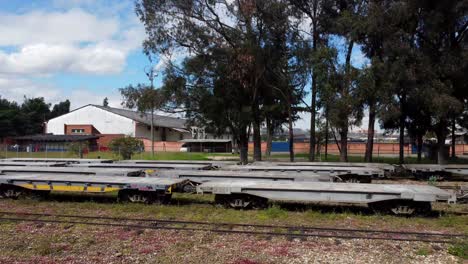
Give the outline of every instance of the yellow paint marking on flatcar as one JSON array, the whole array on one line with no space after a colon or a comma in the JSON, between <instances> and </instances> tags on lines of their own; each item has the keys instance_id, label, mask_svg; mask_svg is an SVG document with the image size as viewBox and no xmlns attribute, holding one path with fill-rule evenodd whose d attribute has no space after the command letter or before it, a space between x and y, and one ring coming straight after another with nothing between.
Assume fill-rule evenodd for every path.
<instances>
[{"instance_id":1,"label":"yellow paint marking on flatcar","mask_svg":"<svg viewBox=\"0 0 468 264\"><path fill-rule=\"evenodd\" d=\"M33 190L47 190L67 192L111 192L120 190L120 188L108 187L107 187L101 188L103 187L90 186L84 187L86 186L72 186L58 185L54 185L53 184L52 189L50 185L42 185L24 184L20 184L21 187Z\"/></svg>"},{"instance_id":2,"label":"yellow paint marking on flatcar","mask_svg":"<svg viewBox=\"0 0 468 264\"><path fill-rule=\"evenodd\" d=\"M166 191L167 194L171 194L172 192L172 186L170 186Z\"/></svg>"}]
</instances>

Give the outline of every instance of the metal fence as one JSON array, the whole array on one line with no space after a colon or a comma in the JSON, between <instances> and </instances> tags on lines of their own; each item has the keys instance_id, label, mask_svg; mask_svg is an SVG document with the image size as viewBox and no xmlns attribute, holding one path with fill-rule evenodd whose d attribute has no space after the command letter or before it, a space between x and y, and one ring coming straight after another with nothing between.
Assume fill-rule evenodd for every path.
<instances>
[{"instance_id":1,"label":"metal fence","mask_svg":"<svg viewBox=\"0 0 468 264\"><path fill-rule=\"evenodd\" d=\"M118 159L121 155L121 149L112 150L108 148L97 145L93 146L85 146L65 144L47 144L29 144L25 145L11 144L0 144L0 158L111 158ZM135 158L144 158L146 154L144 148L133 150Z\"/></svg>"}]
</instances>

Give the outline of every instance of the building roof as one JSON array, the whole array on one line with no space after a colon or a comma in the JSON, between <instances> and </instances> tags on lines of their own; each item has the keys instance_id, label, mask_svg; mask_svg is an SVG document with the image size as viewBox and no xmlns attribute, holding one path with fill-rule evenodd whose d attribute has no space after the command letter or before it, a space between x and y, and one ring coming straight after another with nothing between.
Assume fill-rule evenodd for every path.
<instances>
[{"instance_id":1,"label":"building roof","mask_svg":"<svg viewBox=\"0 0 468 264\"><path fill-rule=\"evenodd\" d=\"M67 142L86 141L91 140L100 138L98 137L100 136L86 135L62 135L44 134L40 134L38 135L34 135L15 137L16 140L23 140L41 142Z\"/></svg>"},{"instance_id":2,"label":"building roof","mask_svg":"<svg viewBox=\"0 0 468 264\"><path fill-rule=\"evenodd\" d=\"M143 113L131 110L110 107L106 107L98 105L90 105L97 108L119 115L133 120L144 124L151 125L151 114ZM161 127L181 129L185 129L187 128L185 119L178 118L159 115L155 114L153 120L155 126Z\"/></svg>"}]
</instances>

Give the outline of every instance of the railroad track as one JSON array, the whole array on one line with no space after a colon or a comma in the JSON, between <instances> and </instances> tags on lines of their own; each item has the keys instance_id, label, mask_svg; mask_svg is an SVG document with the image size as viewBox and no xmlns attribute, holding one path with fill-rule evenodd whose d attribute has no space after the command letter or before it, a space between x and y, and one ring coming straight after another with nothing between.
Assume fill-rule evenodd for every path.
<instances>
[{"instance_id":1,"label":"railroad track","mask_svg":"<svg viewBox=\"0 0 468 264\"><path fill-rule=\"evenodd\" d=\"M293 238L306 239L310 237L349 239L389 240L393 241L414 241L436 243L454 243L460 240L468 239L468 235L460 234L451 234L419 232L359 229L334 228L303 226L267 225L250 224L216 223L192 221L185 221L173 220L126 218L72 215L6 212L0 212L0 221L7 222L25 222L40 223L63 224L77 224L118 228L164 230L183 231L192 231L207 232L229 234L239 234L271 236L282 236Z\"/></svg>"}]
</instances>

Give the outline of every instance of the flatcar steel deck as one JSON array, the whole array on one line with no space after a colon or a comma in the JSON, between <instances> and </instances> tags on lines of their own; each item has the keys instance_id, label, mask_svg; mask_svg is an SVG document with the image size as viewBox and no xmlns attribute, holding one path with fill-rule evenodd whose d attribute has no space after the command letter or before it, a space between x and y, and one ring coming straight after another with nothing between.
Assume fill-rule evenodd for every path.
<instances>
[{"instance_id":1,"label":"flatcar steel deck","mask_svg":"<svg viewBox=\"0 0 468 264\"><path fill-rule=\"evenodd\" d=\"M217 166L235 165L239 162L233 161L225 161L205 160L123 160L116 163L140 164L183 164L190 165L194 164L198 165Z\"/></svg>"},{"instance_id":2,"label":"flatcar steel deck","mask_svg":"<svg viewBox=\"0 0 468 264\"><path fill-rule=\"evenodd\" d=\"M88 163L90 164L70 164L71 167L76 167L99 168L128 168L132 169L153 170L165 169L192 170L203 170L210 169L210 166L201 164L142 164L120 163L110 163L94 164Z\"/></svg>"},{"instance_id":3,"label":"flatcar steel deck","mask_svg":"<svg viewBox=\"0 0 468 264\"><path fill-rule=\"evenodd\" d=\"M253 165L268 166L277 166L300 167L306 166L313 167L346 167L369 168L375 168L382 169L387 172L394 172L396 168L392 165L384 163L361 163L339 162L254 162Z\"/></svg>"},{"instance_id":4,"label":"flatcar steel deck","mask_svg":"<svg viewBox=\"0 0 468 264\"><path fill-rule=\"evenodd\" d=\"M134 177L139 176L145 176L145 172L143 170L135 169L126 169L118 168L120 169L110 168L83 168L61 167L40 167L24 166L22 167L12 166L10 167L0 167L0 173L7 174L23 174L32 175L36 173L59 174L85 175L90 175L113 176L130 176Z\"/></svg>"},{"instance_id":5,"label":"flatcar steel deck","mask_svg":"<svg viewBox=\"0 0 468 264\"><path fill-rule=\"evenodd\" d=\"M239 165L235 166L227 166L222 169L228 170L249 171L262 171L266 172L271 171L292 172L296 172L300 173L305 172L310 172L319 174L334 175L341 175L345 174L366 176L375 177L384 177L384 172L382 169L374 168L352 167L343 167L321 166L300 166L296 167L290 166L264 166L248 165L242 166Z\"/></svg>"},{"instance_id":6,"label":"flatcar steel deck","mask_svg":"<svg viewBox=\"0 0 468 264\"><path fill-rule=\"evenodd\" d=\"M0 161L0 166L5 166L24 167L28 166L39 167L63 167L68 164L64 163L66 162L18 162L4 161Z\"/></svg>"},{"instance_id":7,"label":"flatcar steel deck","mask_svg":"<svg viewBox=\"0 0 468 264\"><path fill-rule=\"evenodd\" d=\"M280 172L256 172L234 171L227 171L215 170L209 171L167 170L163 170L155 173L157 177L165 177L185 179L189 179L190 181L199 183L211 181L222 181L231 180L233 181L238 180L243 181L247 180L254 181L284 181L288 182L297 181L322 181L326 182L340 180L338 177L331 177L327 175L323 175L311 173L305 174L300 174Z\"/></svg>"}]
</instances>

